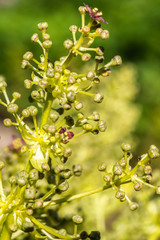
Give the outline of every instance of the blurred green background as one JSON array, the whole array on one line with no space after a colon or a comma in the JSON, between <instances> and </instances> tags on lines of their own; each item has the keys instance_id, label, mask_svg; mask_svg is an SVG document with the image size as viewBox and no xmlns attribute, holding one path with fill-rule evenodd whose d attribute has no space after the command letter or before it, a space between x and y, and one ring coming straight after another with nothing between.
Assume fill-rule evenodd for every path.
<instances>
[{"instance_id":1,"label":"blurred green background","mask_svg":"<svg viewBox=\"0 0 160 240\"><path fill-rule=\"evenodd\" d=\"M134 63L138 73L139 92L135 101L141 106L142 114L137 124L134 134L138 137L139 141L137 152L142 152L146 150L149 144L153 143L159 145L160 137L160 110L159 106L160 102L160 43L159 45L160 33L159 29L160 23L160 16L159 12L160 0L149 1L147 0L97 0L86 0L85 3L93 7L97 7L103 11L104 17L109 23L108 25L102 24L103 28L107 27L110 32L110 39L104 42L99 42L100 45L105 44L105 51L106 61L115 55L121 55L124 63L129 62ZM40 48L31 43L30 36L37 31L36 24L41 21L47 21L49 24L49 32L53 41L53 49L50 55L52 61L62 56L65 51L63 47L63 40L71 36L67 27L73 24L80 25L80 18L77 9L84 2L79 0L58 1L54 0L0 0L0 44L1 48L0 53L0 73L6 77L10 87L10 91L17 90L17 88L21 91L23 88L23 80L30 76L30 71L25 71L20 68L22 56L27 50L33 50L35 56L38 56ZM21 107L27 103L27 96L24 92L21 103ZM3 118L3 113L0 114Z\"/></svg>"}]
</instances>

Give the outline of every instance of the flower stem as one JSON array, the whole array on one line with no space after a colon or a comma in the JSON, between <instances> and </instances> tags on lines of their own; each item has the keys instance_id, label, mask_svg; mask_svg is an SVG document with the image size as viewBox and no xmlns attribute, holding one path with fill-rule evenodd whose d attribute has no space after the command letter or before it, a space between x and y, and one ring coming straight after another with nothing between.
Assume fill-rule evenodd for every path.
<instances>
[{"instance_id":1,"label":"flower stem","mask_svg":"<svg viewBox=\"0 0 160 240\"><path fill-rule=\"evenodd\" d=\"M43 125L45 125L47 123L50 112L51 106L52 106L53 98L52 94L50 92L49 94L48 92L46 101L43 112L40 126L40 130L42 130Z\"/></svg>"}]
</instances>

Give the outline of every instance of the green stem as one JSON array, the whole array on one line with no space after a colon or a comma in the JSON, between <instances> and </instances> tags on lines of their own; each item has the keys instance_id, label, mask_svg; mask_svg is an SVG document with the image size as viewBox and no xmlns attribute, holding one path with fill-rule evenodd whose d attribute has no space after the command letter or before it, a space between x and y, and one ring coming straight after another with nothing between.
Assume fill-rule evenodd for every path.
<instances>
[{"instance_id":1,"label":"green stem","mask_svg":"<svg viewBox=\"0 0 160 240\"><path fill-rule=\"evenodd\" d=\"M47 97L44 108L43 112L40 126L40 130L42 130L43 125L45 125L47 123L50 112L51 106L52 106L53 98L52 94L50 92L49 94L48 92Z\"/></svg>"},{"instance_id":2,"label":"green stem","mask_svg":"<svg viewBox=\"0 0 160 240\"><path fill-rule=\"evenodd\" d=\"M2 230L0 234L0 240L11 240L12 233L10 229L9 230L9 226L13 221L13 216L10 214L7 218L2 228Z\"/></svg>"}]
</instances>

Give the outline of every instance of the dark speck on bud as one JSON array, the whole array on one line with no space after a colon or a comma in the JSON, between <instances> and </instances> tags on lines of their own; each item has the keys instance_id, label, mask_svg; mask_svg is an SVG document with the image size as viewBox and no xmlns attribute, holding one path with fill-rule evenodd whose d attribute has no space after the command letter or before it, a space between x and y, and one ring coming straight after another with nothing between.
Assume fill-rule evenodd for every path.
<instances>
[{"instance_id":1,"label":"dark speck on bud","mask_svg":"<svg viewBox=\"0 0 160 240\"><path fill-rule=\"evenodd\" d=\"M113 57L112 61L111 59L112 64L110 65L117 66L118 66L122 64L122 58L121 57L117 55L118 56Z\"/></svg>"},{"instance_id":2,"label":"dark speck on bud","mask_svg":"<svg viewBox=\"0 0 160 240\"><path fill-rule=\"evenodd\" d=\"M48 28L48 23L46 22L41 22L40 24L39 22L37 26L40 31L47 30Z\"/></svg>"},{"instance_id":3,"label":"dark speck on bud","mask_svg":"<svg viewBox=\"0 0 160 240\"><path fill-rule=\"evenodd\" d=\"M129 203L129 206L130 210L134 211L135 210L139 207L138 203L134 202L130 202L132 203Z\"/></svg>"},{"instance_id":4,"label":"dark speck on bud","mask_svg":"<svg viewBox=\"0 0 160 240\"><path fill-rule=\"evenodd\" d=\"M83 222L83 218L80 216L78 215L76 215L72 217L72 221L76 224L81 224Z\"/></svg>"}]
</instances>

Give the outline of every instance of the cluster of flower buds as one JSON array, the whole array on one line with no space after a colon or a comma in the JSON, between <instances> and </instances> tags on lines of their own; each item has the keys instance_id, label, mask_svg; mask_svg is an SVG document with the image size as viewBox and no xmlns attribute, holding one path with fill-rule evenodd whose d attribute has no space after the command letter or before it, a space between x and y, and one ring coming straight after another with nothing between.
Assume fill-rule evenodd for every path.
<instances>
[{"instance_id":1,"label":"cluster of flower buds","mask_svg":"<svg viewBox=\"0 0 160 240\"><path fill-rule=\"evenodd\" d=\"M126 183L131 183L136 191L140 191L142 189L143 185L154 189L157 194L160 194L160 186L155 186L151 184L152 178L152 173L151 160L154 159L158 158L160 155L159 150L155 145L151 145L147 153L139 157L136 166L132 167L130 163L130 161L133 157L132 153L131 152L131 145L129 144L122 144L121 148L124 153L123 157L114 165L111 172L107 170L107 167L105 163L102 163L98 166L98 170L105 173L104 176L104 181L106 182L107 186L112 187L116 192L115 197L121 201L122 202L126 200L129 204L129 206L132 211L137 209L138 207L138 203L131 201L123 189L122 185Z\"/></svg>"}]
</instances>

